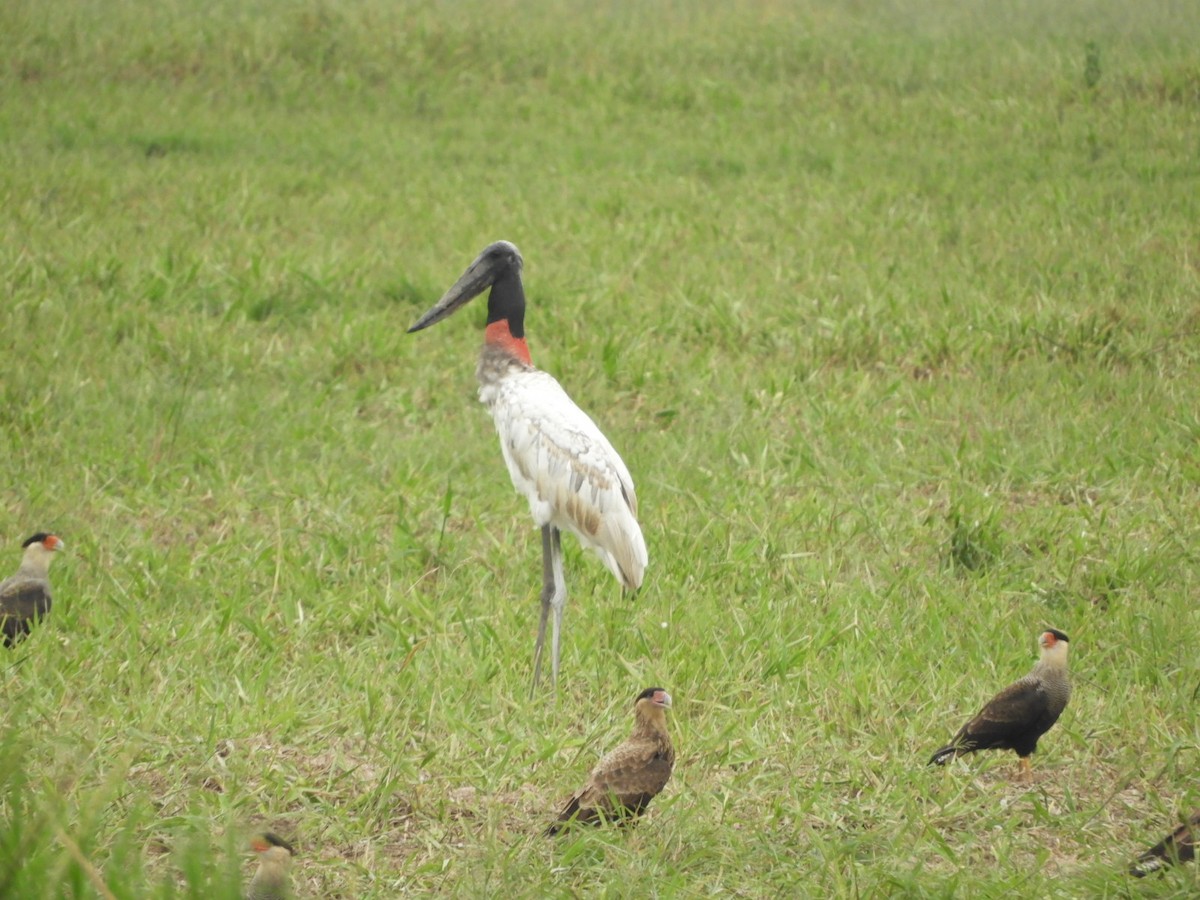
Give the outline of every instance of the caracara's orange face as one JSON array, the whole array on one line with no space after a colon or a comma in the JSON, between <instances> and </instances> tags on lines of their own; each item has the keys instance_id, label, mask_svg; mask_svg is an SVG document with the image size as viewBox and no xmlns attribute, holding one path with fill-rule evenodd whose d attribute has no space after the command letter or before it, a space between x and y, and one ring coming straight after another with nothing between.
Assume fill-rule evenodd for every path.
<instances>
[{"instance_id":1,"label":"caracara's orange face","mask_svg":"<svg viewBox=\"0 0 1200 900\"><path fill-rule=\"evenodd\" d=\"M50 533L42 542L43 547L49 551L58 551L64 546L64 542L56 535Z\"/></svg>"},{"instance_id":2,"label":"caracara's orange face","mask_svg":"<svg viewBox=\"0 0 1200 900\"><path fill-rule=\"evenodd\" d=\"M652 687L644 690L637 696L634 707L644 715L652 709L670 709L672 705L671 695L664 689L660 687Z\"/></svg>"},{"instance_id":3,"label":"caracara's orange face","mask_svg":"<svg viewBox=\"0 0 1200 900\"><path fill-rule=\"evenodd\" d=\"M1066 634L1056 629L1048 629L1039 636L1039 645L1044 653L1052 653L1057 656L1066 654L1068 646L1068 638Z\"/></svg>"},{"instance_id":4,"label":"caracara's orange face","mask_svg":"<svg viewBox=\"0 0 1200 900\"><path fill-rule=\"evenodd\" d=\"M252 849L260 854L266 854L276 849L290 857L294 852L292 845L271 832L260 832L251 836L249 842ZM276 858L281 854L271 854Z\"/></svg>"}]
</instances>

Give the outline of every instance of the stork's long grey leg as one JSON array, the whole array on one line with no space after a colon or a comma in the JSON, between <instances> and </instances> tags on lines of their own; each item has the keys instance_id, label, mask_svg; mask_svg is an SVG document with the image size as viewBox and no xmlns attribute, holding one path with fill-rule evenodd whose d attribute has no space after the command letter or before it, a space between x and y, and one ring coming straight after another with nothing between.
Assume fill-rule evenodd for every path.
<instances>
[{"instance_id":1,"label":"stork's long grey leg","mask_svg":"<svg viewBox=\"0 0 1200 900\"><path fill-rule=\"evenodd\" d=\"M531 698L540 680L540 673L547 621L552 599L555 593L555 570L553 560L553 552L554 540L551 533L556 531L549 524L541 528L543 549L543 586L541 594L541 608L535 655L533 680L531 686Z\"/></svg>"},{"instance_id":2,"label":"stork's long grey leg","mask_svg":"<svg viewBox=\"0 0 1200 900\"><path fill-rule=\"evenodd\" d=\"M561 547L561 532L556 528L552 528L551 553L552 572L555 589L550 601L554 611L552 638L552 683L556 688L559 668L561 627L566 598L566 590Z\"/></svg>"}]
</instances>

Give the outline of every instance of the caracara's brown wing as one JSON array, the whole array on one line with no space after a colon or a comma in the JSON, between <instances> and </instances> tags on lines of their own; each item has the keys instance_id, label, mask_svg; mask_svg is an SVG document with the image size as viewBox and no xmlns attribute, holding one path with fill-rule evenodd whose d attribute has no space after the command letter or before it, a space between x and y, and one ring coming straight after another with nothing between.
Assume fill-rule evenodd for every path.
<instances>
[{"instance_id":1,"label":"caracara's brown wing","mask_svg":"<svg viewBox=\"0 0 1200 900\"><path fill-rule=\"evenodd\" d=\"M4 645L10 645L20 636L29 632L32 622L46 615L51 605L51 598L48 584L42 580L16 575L0 583L0 630L4 634Z\"/></svg>"},{"instance_id":2,"label":"caracara's brown wing","mask_svg":"<svg viewBox=\"0 0 1200 900\"><path fill-rule=\"evenodd\" d=\"M982 710L960 730L954 741L965 748L982 749L1005 745L1012 740L1014 733L1022 732L1049 712L1049 698L1034 679L1022 679L1005 688L984 706Z\"/></svg>"},{"instance_id":3,"label":"caracara's brown wing","mask_svg":"<svg viewBox=\"0 0 1200 900\"><path fill-rule=\"evenodd\" d=\"M592 772L587 784L571 800L560 814L550 833L557 832L557 824L573 820L581 822L594 822L602 818L612 818L627 814L638 815L663 788L669 779L673 767L674 755L670 746L656 740L643 739L631 740L624 742L600 760Z\"/></svg>"},{"instance_id":4,"label":"caracara's brown wing","mask_svg":"<svg viewBox=\"0 0 1200 900\"><path fill-rule=\"evenodd\" d=\"M1188 861L1195 858L1195 846L1197 835L1200 831L1200 811L1196 811L1187 822L1156 845L1142 854L1130 869L1130 873L1137 877L1142 877L1152 872L1180 862Z\"/></svg>"},{"instance_id":5,"label":"caracara's brown wing","mask_svg":"<svg viewBox=\"0 0 1200 900\"><path fill-rule=\"evenodd\" d=\"M657 794L661 792L669 779L672 769L672 761L662 756L656 756L645 761L634 764L611 767L600 773L595 771L579 801L580 808L594 808L609 811L627 811L639 814Z\"/></svg>"}]
</instances>

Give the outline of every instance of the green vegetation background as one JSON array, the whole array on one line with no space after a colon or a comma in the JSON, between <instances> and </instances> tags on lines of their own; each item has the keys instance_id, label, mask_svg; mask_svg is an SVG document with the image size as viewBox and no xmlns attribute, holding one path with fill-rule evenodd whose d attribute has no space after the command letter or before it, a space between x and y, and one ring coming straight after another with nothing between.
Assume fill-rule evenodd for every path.
<instances>
[{"instance_id":1,"label":"green vegetation background","mask_svg":"<svg viewBox=\"0 0 1200 900\"><path fill-rule=\"evenodd\" d=\"M1167 0L780 2L249 0L9 0L0 6L0 547L7 572L28 533L54 528L66 539L51 620L0 662L0 896L236 897L248 828L267 824L296 841L299 896L1171 896L1197 892L1195 867L1135 884L1122 874L1129 858L1198 806L1200 440L1200 4ZM403 332L489 240L511 238L525 252L531 351L608 433L636 477L652 566L634 599L570 538L563 683L527 700L541 551L523 500L513 494L472 377L483 306L417 337ZM598 756L626 733L631 697L652 682L673 691L677 775L638 829L544 841L537 833ZM924 760L986 697L1032 664L1036 632L1050 624L1070 633L1077 695L1035 758L1035 785L1013 785L1014 757L991 755L931 773Z\"/></svg>"}]
</instances>

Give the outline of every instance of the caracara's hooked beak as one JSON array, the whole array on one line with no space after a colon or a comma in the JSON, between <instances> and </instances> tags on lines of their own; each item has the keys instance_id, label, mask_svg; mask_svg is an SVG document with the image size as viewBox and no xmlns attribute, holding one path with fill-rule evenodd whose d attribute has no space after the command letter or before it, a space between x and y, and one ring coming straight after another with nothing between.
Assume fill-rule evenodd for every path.
<instances>
[{"instance_id":1,"label":"caracara's hooked beak","mask_svg":"<svg viewBox=\"0 0 1200 900\"><path fill-rule=\"evenodd\" d=\"M516 246L506 241L498 241L485 248L441 299L407 330L409 334L428 327L449 316L494 284L503 276L515 268L519 272L524 262Z\"/></svg>"},{"instance_id":2,"label":"caracara's hooked beak","mask_svg":"<svg viewBox=\"0 0 1200 900\"><path fill-rule=\"evenodd\" d=\"M654 693L652 700L655 705L668 709L672 708L672 699L670 694L664 690L660 690Z\"/></svg>"}]
</instances>

